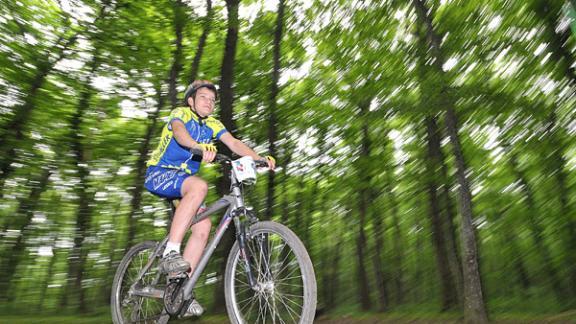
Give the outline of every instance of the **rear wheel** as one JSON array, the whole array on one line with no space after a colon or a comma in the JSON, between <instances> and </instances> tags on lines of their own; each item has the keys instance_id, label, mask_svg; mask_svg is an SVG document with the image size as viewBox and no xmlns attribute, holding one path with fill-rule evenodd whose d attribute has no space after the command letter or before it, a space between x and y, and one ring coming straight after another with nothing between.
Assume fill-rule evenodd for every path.
<instances>
[{"instance_id":1,"label":"rear wheel","mask_svg":"<svg viewBox=\"0 0 576 324\"><path fill-rule=\"evenodd\" d=\"M159 298L136 296L130 293L131 286L138 281L137 286L141 288L146 287L154 288L164 290L165 286L165 276L160 275L158 271L158 263L160 258L156 257L152 265L139 281L138 274L144 269L156 247L157 242L147 241L139 244L131 248L122 259L117 269L112 288L111 301L111 309L113 322L116 324L131 323L157 323L162 316L163 320L167 315L161 316L164 310L163 300ZM158 286L159 282L162 286Z\"/></svg>"},{"instance_id":2,"label":"rear wheel","mask_svg":"<svg viewBox=\"0 0 576 324\"><path fill-rule=\"evenodd\" d=\"M273 222L259 222L251 227L251 237L247 238L246 244L251 272L256 283L255 287L250 287L244 259L237 242L233 245L228 258L225 275L225 290L226 304L229 317L232 323L312 323L316 308L316 281L312 263L304 246L297 236L286 226Z\"/></svg>"}]
</instances>

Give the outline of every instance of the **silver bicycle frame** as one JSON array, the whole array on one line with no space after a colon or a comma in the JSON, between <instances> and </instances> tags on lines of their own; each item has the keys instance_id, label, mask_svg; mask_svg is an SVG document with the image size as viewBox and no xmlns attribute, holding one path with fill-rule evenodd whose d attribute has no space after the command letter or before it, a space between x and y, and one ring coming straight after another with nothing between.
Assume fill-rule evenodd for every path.
<instances>
[{"instance_id":1,"label":"silver bicycle frame","mask_svg":"<svg viewBox=\"0 0 576 324\"><path fill-rule=\"evenodd\" d=\"M230 216L234 199L231 195L226 195L211 205L203 212L194 217L192 224L194 224L207 217L227 207L228 207L216 232L215 236L204 251L199 263L194 272L192 277L187 281L189 282L193 280L189 293L185 294L186 298L190 298L192 289L206 265L210 256L222 237L229 224L231 218ZM130 293L134 295L148 297L163 298L164 294L164 290L148 286L142 287L138 287L138 280L130 287ZM153 253L146 264L139 273L137 278L142 278L145 273L151 268L156 257L162 255L162 249L168 241L169 237L168 234L163 240L158 243Z\"/></svg>"},{"instance_id":2,"label":"silver bicycle frame","mask_svg":"<svg viewBox=\"0 0 576 324\"><path fill-rule=\"evenodd\" d=\"M228 207L218 226L212 239L205 248L197 266L191 276L186 282L183 287L183 293L185 300L189 300L192 296L192 291L196 283L207 264L214 251L222 238L234 216L234 210L245 206L239 184L232 173L231 178L232 193L223 197L211 206L207 208L207 210L197 216L197 219L200 220L226 207ZM235 218L235 223L239 223L238 218Z\"/></svg>"},{"instance_id":3,"label":"silver bicycle frame","mask_svg":"<svg viewBox=\"0 0 576 324\"><path fill-rule=\"evenodd\" d=\"M192 296L192 291L205 268L210 258L229 226L231 221L234 219L236 227L240 227L240 219L234 217L234 211L239 208L244 207L244 202L239 184L233 174L231 176L231 194L226 195L211 205L204 211L194 217L192 225L215 213L227 207L227 209L215 231L215 235L205 248L197 266L191 276L182 287L184 299L189 300ZM163 298L165 291L148 286L138 289L135 282L131 288L131 294L148 297ZM167 235L159 244L156 248L153 255L141 271L138 277L141 278L151 267L156 255L161 254L161 249L169 239ZM163 310L163 314L159 322L165 322L169 317Z\"/></svg>"}]
</instances>

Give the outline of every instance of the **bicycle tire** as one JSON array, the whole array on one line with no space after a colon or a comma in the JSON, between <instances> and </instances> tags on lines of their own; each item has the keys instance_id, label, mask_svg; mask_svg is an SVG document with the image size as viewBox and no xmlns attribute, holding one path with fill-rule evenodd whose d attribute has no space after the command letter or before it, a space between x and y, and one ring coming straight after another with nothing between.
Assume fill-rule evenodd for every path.
<instances>
[{"instance_id":1,"label":"bicycle tire","mask_svg":"<svg viewBox=\"0 0 576 324\"><path fill-rule=\"evenodd\" d=\"M112 319L114 324L137 323L155 323L159 320L164 309L163 300L158 298L135 296L129 296L128 291L140 271L147 263L156 246L157 242L149 241L145 241L134 246L125 254L118 267L113 282L111 296L111 305ZM145 284L149 284L157 277L159 257L157 259L148 271L143 275L142 280Z\"/></svg>"},{"instance_id":2,"label":"bicycle tire","mask_svg":"<svg viewBox=\"0 0 576 324\"><path fill-rule=\"evenodd\" d=\"M315 315L317 296L316 280L312 263L304 245L296 235L287 227L281 224L269 221L255 223L251 228L251 237L247 239L246 245L249 250L251 262L251 268L258 286L256 290L250 288L238 242L233 245L228 257L225 274L225 296L227 312L231 322L237 324L276 323L296 323L305 324L312 323Z\"/></svg>"}]
</instances>

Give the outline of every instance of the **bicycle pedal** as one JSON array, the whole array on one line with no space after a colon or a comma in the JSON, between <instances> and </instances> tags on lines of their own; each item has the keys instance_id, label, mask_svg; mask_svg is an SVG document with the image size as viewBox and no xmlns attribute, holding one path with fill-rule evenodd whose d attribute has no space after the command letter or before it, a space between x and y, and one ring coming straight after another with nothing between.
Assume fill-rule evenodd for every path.
<instances>
[{"instance_id":1,"label":"bicycle pedal","mask_svg":"<svg viewBox=\"0 0 576 324\"><path fill-rule=\"evenodd\" d=\"M187 273L185 272L171 272L167 274L167 276L168 280L172 280L171 281L183 279L187 277Z\"/></svg>"}]
</instances>

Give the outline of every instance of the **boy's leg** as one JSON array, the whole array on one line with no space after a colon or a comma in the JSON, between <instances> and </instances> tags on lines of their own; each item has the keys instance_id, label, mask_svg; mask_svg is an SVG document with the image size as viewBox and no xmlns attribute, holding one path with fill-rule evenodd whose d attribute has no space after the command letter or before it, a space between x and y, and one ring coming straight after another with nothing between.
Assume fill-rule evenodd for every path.
<instances>
[{"instance_id":1,"label":"boy's leg","mask_svg":"<svg viewBox=\"0 0 576 324\"><path fill-rule=\"evenodd\" d=\"M181 243L191 222L191 220L206 197L208 186L206 182L200 178L195 176L189 176L184 181L181 188L182 197L175 212L174 218L171 225L169 237L169 241L177 243Z\"/></svg>"},{"instance_id":2,"label":"boy's leg","mask_svg":"<svg viewBox=\"0 0 576 324\"><path fill-rule=\"evenodd\" d=\"M182 258L180 254L180 246L193 217L206 196L208 187L206 182L200 178L195 176L189 176L184 180L180 189L182 197L174 215L170 230L168 243L164 252L164 261L162 265L165 272L177 272L186 271L190 265L188 260Z\"/></svg>"},{"instance_id":3,"label":"boy's leg","mask_svg":"<svg viewBox=\"0 0 576 324\"><path fill-rule=\"evenodd\" d=\"M201 221L195 224L191 228L191 234L188 240L183 256L185 260L189 262L192 273L196 267L199 261L207 242L210 232L211 226L211 222L210 218L206 218Z\"/></svg>"}]
</instances>

